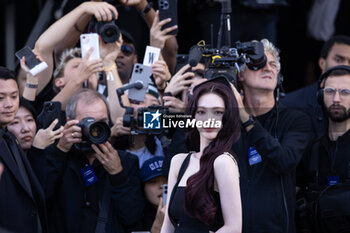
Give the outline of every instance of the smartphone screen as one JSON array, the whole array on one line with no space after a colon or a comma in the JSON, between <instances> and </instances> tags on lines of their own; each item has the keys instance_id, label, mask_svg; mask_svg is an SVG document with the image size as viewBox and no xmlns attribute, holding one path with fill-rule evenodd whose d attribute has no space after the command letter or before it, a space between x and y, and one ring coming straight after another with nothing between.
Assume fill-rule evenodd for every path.
<instances>
[{"instance_id":1,"label":"smartphone screen","mask_svg":"<svg viewBox=\"0 0 350 233\"><path fill-rule=\"evenodd\" d=\"M163 26L162 29L163 31L166 27L167 28L177 25L177 0L158 0L159 14L159 21L161 21L168 18L171 18L171 22L168 23ZM168 34L175 35L179 32L178 31L177 29L168 33Z\"/></svg>"},{"instance_id":2,"label":"smartphone screen","mask_svg":"<svg viewBox=\"0 0 350 233\"><path fill-rule=\"evenodd\" d=\"M166 205L167 201L168 186L167 184L163 184L163 189L162 193L163 203L162 203L164 207Z\"/></svg>"},{"instance_id":3,"label":"smartphone screen","mask_svg":"<svg viewBox=\"0 0 350 233\"><path fill-rule=\"evenodd\" d=\"M148 83L150 83L151 79L150 80L151 72L151 67L143 65L139 63L136 63L133 68L132 77L131 75L130 83L141 82L142 82L143 86L143 88L142 89L138 89L134 88L128 90L128 96L131 101L136 101L140 102L143 101L148 88Z\"/></svg>"},{"instance_id":4,"label":"smartphone screen","mask_svg":"<svg viewBox=\"0 0 350 233\"><path fill-rule=\"evenodd\" d=\"M35 54L33 53L31 48L27 46L25 46L25 47L15 53L16 57L20 60L23 58L21 57L25 57L25 63L29 69L31 74L34 76L36 75L47 68L48 67L46 63L45 62L41 62L40 60L36 58Z\"/></svg>"},{"instance_id":5,"label":"smartphone screen","mask_svg":"<svg viewBox=\"0 0 350 233\"><path fill-rule=\"evenodd\" d=\"M84 34L80 35L80 39L82 58L84 59L90 48L93 48L93 51L91 55L90 56L89 60L95 60L100 59L99 41L99 37L97 33L86 33L88 34Z\"/></svg>"}]
</instances>

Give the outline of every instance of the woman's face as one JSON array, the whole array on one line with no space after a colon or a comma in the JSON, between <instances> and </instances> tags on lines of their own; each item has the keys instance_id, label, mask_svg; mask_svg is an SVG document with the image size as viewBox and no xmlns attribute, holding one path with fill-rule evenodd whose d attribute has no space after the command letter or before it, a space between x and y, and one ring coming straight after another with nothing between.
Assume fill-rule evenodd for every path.
<instances>
[{"instance_id":1,"label":"woman's face","mask_svg":"<svg viewBox=\"0 0 350 233\"><path fill-rule=\"evenodd\" d=\"M224 101L221 97L216 94L212 93L208 93L201 96L198 101L197 108L195 115L195 118L198 126L198 121L204 122L202 127L198 127L197 128L201 137L205 138L206 140L211 141L216 137L219 131L222 127L222 120L225 110L225 106Z\"/></svg>"},{"instance_id":2,"label":"woman's face","mask_svg":"<svg viewBox=\"0 0 350 233\"><path fill-rule=\"evenodd\" d=\"M159 176L155 177L145 183L144 190L146 197L150 203L156 206L158 206L160 199L161 196L162 198L162 185L167 183L167 181L165 177L163 176Z\"/></svg>"},{"instance_id":3,"label":"woman's face","mask_svg":"<svg viewBox=\"0 0 350 233\"><path fill-rule=\"evenodd\" d=\"M36 134L36 123L34 118L32 114L26 108L22 107L20 107L14 119L8 126L8 130L14 134L19 142L19 143L23 150L28 150L31 146L33 142L35 134Z\"/></svg>"}]
</instances>

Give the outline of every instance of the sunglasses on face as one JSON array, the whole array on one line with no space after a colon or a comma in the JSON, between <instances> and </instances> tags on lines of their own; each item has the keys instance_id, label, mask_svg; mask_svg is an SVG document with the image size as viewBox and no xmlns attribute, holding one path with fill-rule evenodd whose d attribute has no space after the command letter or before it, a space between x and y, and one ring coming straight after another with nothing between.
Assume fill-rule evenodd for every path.
<instances>
[{"instance_id":1,"label":"sunglasses on face","mask_svg":"<svg viewBox=\"0 0 350 233\"><path fill-rule=\"evenodd\" d=\"M127 56L131 56L134 52L134 50L130 45L124 44L121 46L121 51Z\"/></svg>"},{"instance_id":2,"label":"sunglasses on face","mask_svg":"<svg viewBox=\"0 0 350 233\"><path fill-rule=\"evenodd\" d=\"M333 97L333 95L334 97L337 91L341 97L346 97L350 96L350 90L348 89L336 89L328 87L329 88L324 88L323 91L325 95Z\"/></svg>"}]
</instances>

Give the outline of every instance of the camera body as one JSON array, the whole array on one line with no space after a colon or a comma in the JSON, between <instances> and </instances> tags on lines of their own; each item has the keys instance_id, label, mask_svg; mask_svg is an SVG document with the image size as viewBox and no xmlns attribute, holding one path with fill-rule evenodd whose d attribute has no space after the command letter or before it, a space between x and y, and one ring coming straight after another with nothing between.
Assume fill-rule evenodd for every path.
<instances>
[{"instance_id":1,"label":"camera body","mask_svg":"<svg viewBox=\"0 0 350 233\"><path fill-rule=\"evenodd\" d=\"M257 70L263 68L266 64L267 59L264 53L264 48L262 43L258 41L254 42L243 42L245 43L237 42L235 43L235 47L231 48L224 47L220 49L203 49L203 56L210 57L212 61L209 65L209 68L205 71L204 78L211 79L219 77L224 77L238 88L237 78L237 74L241 65L246 64L249 69L253 70Z\"/></svg>"},{"instance_id":2,"label":"camera body","mask_svg":"<svg viewBox=\"0 0 350 233\"><path fill-rule=\"evenodd\" d=\"M120 30L118 26L116 25L114 20L115 16L113 13L113 20L109 21L97 21L95 17L90 21L90 23L89 27L93 29L96 33L100 35L105 43L111 43L115 42L119 39L120 35Z\"/></svg>"},{"instance_id":3,"label":"camera body","mask_svg":"<svg viewBox=\"0 0 350 233\"><path fill-rule=\"evenodd\" d=\"M92 118L86 117L88 118L81 119L83 120L78 123L78 125L81 129L82 135L82 142L78 144L75 144L76 149L77 149L84 152L92 152L91 144L96 144L96 145L104 143L107 141L111 134L111 131L107 123L103 121L97 121Z\"/></svg>"}]
</instances>

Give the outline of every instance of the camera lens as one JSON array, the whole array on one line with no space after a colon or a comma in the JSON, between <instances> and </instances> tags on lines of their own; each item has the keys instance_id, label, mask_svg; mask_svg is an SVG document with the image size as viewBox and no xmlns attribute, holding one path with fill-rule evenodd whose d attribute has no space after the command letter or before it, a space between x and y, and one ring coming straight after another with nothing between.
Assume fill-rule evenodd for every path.
<instances>
[{"instance_id":1,"label":"camera lens","mask_svg":"<svg viewBox=\"0 0 350 233\"><path fill-rule=\"evenodd\" d=\"M120 33L119 29L117 25L115 25L114 21L109 21L111 22L99 22L99 29L97 30L98 32L101 36L105 43L113 43L117 41L119 39Z\"/></svg>"},{"instance_id":2,"label":"camera lens","mask_svg":"<svg viewBox=\"0 0 350 233\"><path fill-rule=\"evenodd\" d=\"M89 126L89 137L90 141L94 144L101 144L107 141L110 135L110 130L107 124L103 122L95 122Z\"/></svg>"},{"instance_id":3,"label":"camera lens","mask_svg":"<svg viewBox=\"0 0 350 233\"><path fill-rule=\"evenodd\" d=\"M117 32L112 28L107 28L104 33L107 37L111 37L115 35Z\"/></svg>"}]
</instances>

